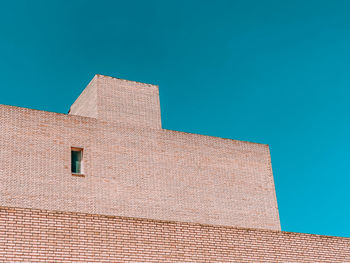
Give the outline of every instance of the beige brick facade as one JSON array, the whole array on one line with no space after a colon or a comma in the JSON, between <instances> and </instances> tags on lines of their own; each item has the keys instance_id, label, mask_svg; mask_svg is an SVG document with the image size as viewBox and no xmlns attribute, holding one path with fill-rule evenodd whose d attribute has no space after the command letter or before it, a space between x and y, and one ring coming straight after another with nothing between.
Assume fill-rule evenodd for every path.
<instances>
[{"instance_id":1,"label":"beige brick facade","mask_svg":"<svg viewBox=\"0 0 350 263\"><path fill-rule=\"evenodd\" d=\"M231 140L161 129L158 86L96 75L72 106L68 115L0 105L0 226L6 229L0 242L0 256L11 262L11 257L30 262L45 258L57 262L112 262L215 262L278 262L301 262L297 261L285 261L286 254L297 255L298 249L306 253L302 258L306 262L326 254L335 246L339 249L331 255L337 256L337 263L341 257L348 259L349 253L343 251L349 240L279 232L280 224L268 145ZM77 176L71 173L71 147L83 148L83 175ZM269 255L277 245L276 256ZM244 253L240 256L242 246L248 246ZM314 249L323 249L319 256ZM309 247L299 242L311 242ZM328 240L334 243L322 247Z\"/></svg>"},{"instance_id":2,"label":"beige brick facade","mask_svg":"<svg viewBox=\"0 0 350 263\"><path fill-rule=\"evenodd\" d=\"M123 216L212 224L280 230L280 226L268 146L260 144L244 142L166 130L160 128L159 100L148 98L158 94L156 86L140 84L97 75L70 109L72 114L90 115L98 118L60 114L7 106L0 106L0 140L1 146L0 167L0 205ZM120 105L129 112L130 121L126 121L116 114L109 114L97 101L106 101L106 96L99 95L101 90L103 94L115 94ZM70 170L70 147L84 147L84 177L73 177ZM140 119L139 113L142 107L135 107L139 102L141 106L147 105L145 122L158 125L133 125L132 122ZM114 119L107 122L107 115ZM140 102L145 95L148 99ZM115 95L110 95L112 103Z\"/></svg>"},{"instance_id":3,"label":"beige brick facade","mask_svg":"<svg viewBox=\"0 0 350 263\"><path fill-rule=\"evenodd\" d=\"M308 263L323 262L327 263L350 262L350 239L345 238L313 235L266 230L249 229L178 222L87 214L51 211L18 208L0 207L0 262L130 262L237 262L241 263L256 262L276 263L281 262L295 263L299 262Z\"/></svg>"},{"instance_id":4,"label":"beige brick facade","mask_svg":"<svg viewBox=\"0 0 350 263\"><path fill-rule=\"evenodd\" d=\"M161 130L161 121L159 95L158 86L120 79L110 77L101 75L95 75L95 76L76 101L72 105L69 114L97 118L100 120L104 120L110 122L117 122L127 124L134 126L143 126Z\"/></svg>"}]
</instances>

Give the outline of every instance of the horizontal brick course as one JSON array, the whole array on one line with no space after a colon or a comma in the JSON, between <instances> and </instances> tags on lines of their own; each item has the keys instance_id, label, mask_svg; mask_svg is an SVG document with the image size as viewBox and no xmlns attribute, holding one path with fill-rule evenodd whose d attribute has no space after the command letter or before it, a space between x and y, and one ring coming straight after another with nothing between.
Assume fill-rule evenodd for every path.
<instances>
[{"instance_id":1,"label":"horizontal brick course","mask_svg":"<svg viewBox=\"0 0 350 263\"><path fill-rule=\"evenodd\" d=\"M178 222L89 214L6 207L0 207L0 252L0 262L55 262L275 262L327 262L331 263L340 262L350 262L350 239L346 238L324 236L265 230L249 229Z\"/></svg>"}]
</instances>

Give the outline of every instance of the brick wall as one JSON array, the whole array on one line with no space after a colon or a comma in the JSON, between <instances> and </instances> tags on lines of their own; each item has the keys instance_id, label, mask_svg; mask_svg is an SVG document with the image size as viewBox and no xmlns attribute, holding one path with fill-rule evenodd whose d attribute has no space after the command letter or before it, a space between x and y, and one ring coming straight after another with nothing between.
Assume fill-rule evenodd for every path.
<instances>
[{"instance_id":1,"label":"brick wall","mask_svg":"<svg viewBox=\"0 0 350 263\"><path fill-rule=\"evenodd\" d=\"M0 207L0 262L130 262L274 262L327 262L331 263L340 262L350 262L350 239L346 238L323 236L265 230L248 229L187 223L86 214L4 207Z\"/></svg>"},{"instance_id":2,"label":"brick wall","mask_svg":"<svg viewBox=\"0 0 350 263\"><path fill-rule=\"evenodd\" d=\"M0 206L32 208L134 217L247 227L279 230L280 226L272 172L268 145L251 143L139 126L134 126L128 123L112 122L92 118L39 111L2 105L0 109ZM84 169L85 177L72 176L70 170L70 155L71 147L84 147Z\"/></svg>"},{"instance_id":3,"label":"brick wall","mask_svg":"<svg viewBox=\"0 0 350 263\"><path fill-rule=\"evenodd\" d=\"M97 118L104 121L126 123L135 126L144 126L152 128L161 129L161 120L159 94L158 86L154 85L119 79L101 75L96 75L90 83L71 107L70 114Z\"/></svg>"},{"instance_id":4,"label":"brick wall","mask_svg":"<svg viewBox=\"0 0 350 263\"><path fill-rule=\"evenodd\" d=\"M98 116L98 104L97 106L98 99L97 95L98 81L98 75L96 75L90 82L86 88L83 91L72 105L69 110L69 114L82 116L86 117L90 117L97 118Z\"/></svg>"}]
</instances>

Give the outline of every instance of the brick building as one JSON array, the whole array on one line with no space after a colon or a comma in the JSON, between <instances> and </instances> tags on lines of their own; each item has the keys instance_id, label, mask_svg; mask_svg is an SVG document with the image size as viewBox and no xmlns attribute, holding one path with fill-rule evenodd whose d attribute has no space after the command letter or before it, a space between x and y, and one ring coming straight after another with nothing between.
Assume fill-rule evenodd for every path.
<instances>
[{"instance_id":1,"label":"brick building","mask_svg":"<svg viewBox=\"0 0 350 263\"><path fill-rule=\"evenodd\" d=\"M267 145L192 134L162 129L161 122L158 86L113 78L97 74L71 107L68 115L0 105L0 262L350 262L350 239L344 238L285 232L281 231L270 158L269 149Z\"/></svg>"}]
</instances>

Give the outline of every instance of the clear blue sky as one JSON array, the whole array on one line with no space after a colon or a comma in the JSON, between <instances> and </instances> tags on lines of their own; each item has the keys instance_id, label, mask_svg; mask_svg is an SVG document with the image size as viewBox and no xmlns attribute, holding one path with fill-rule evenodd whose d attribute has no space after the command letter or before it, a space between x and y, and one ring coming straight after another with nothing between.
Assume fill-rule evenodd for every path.
<instances>
[{"instance_id":1,"label":"clear blue sky","mask_svg":"<svg viewBox=\"0 0 350 263\"><path fill-rule=\"evenodd\" d=\"M95 73L160 85L161 105L163 128L261 143L270 144L282 229L288 231L333 235L350 237L349 219L350 215L350 124L349 120L350 74L350 1L286 1L253 0L231 1L179 1L162 0L156 1L79 1L75 0L25 1L1 1L0 18L0 104L5 104L57 112L66 113L72 103Z\"/></svg>"}]
</instances>

